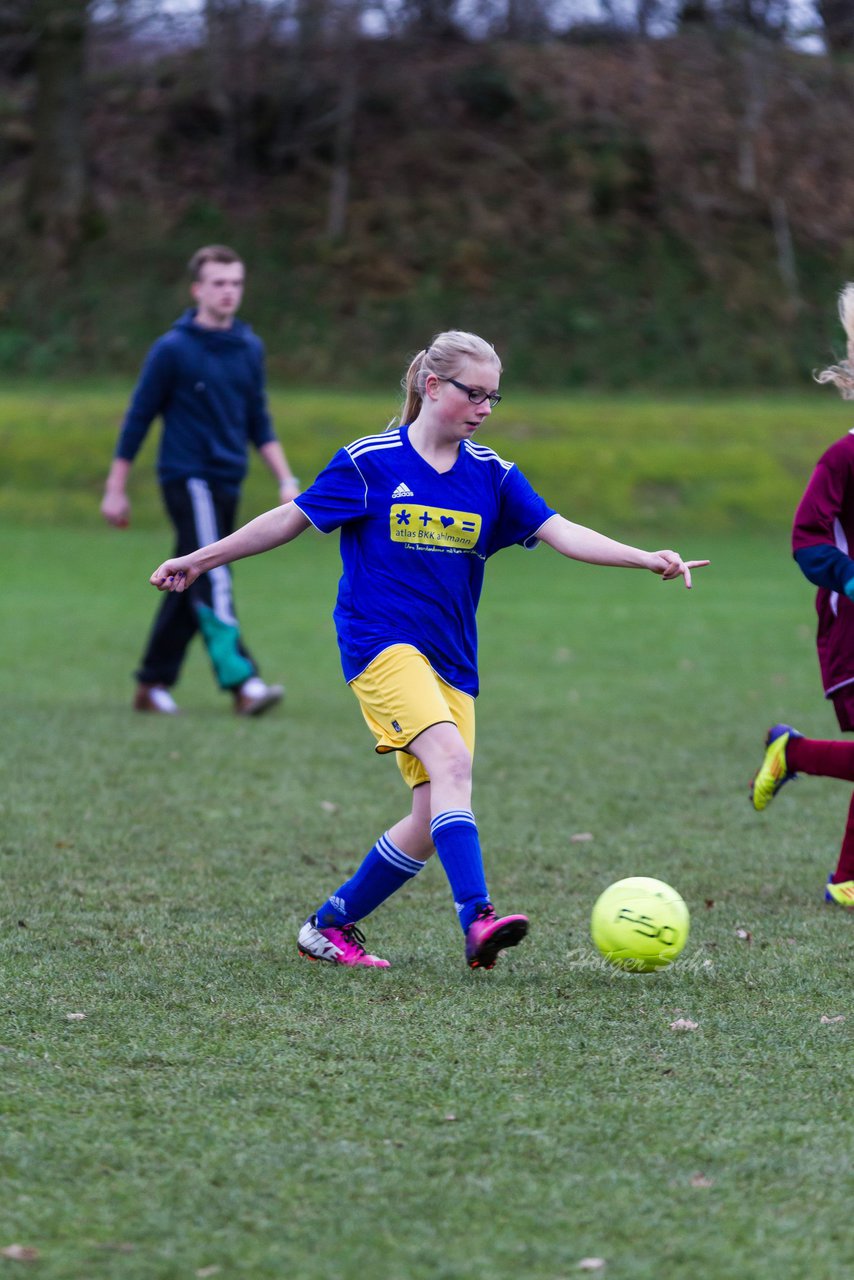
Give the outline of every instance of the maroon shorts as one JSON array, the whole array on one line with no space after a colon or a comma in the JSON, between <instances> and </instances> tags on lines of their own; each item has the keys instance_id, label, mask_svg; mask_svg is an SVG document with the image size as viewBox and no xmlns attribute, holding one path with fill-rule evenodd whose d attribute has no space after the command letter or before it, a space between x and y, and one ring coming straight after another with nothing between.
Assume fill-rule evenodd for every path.
<instances>
[{"instance_id":1,"label":"maroon shorts","mask_svg":"<svg viewBox=\"0 0 854 1280\"><path fill-rule=\"evenodd\" d=\"M854 683L844 686L832 695L832 700L839 725L841 730L847 732L854 731Z\"/></svg>"}]
</instances>

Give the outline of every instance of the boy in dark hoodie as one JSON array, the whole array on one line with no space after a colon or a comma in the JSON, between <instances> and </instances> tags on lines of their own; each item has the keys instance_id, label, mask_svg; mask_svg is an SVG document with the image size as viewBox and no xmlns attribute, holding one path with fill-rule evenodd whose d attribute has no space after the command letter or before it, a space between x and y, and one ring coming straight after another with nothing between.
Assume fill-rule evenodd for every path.
<instances>
[{"instance_id":1,"label":"boy in dark hoodie","mask_svg":"<svg viewBox=\"0 0 854 1280\"><path fill-rule=\"evenodd\" d=\"M247 471L249 443L254 445L278 484L280 501L287 504L300 492L273 427L266 399L263 344L249 326L236 318L244 287L244 264L234 251L224 246L205 246L190 259L191 294L195 304L151 348L122 425L100 510L114 527L127 527L131 515L126 483L133 462L154 419L160 416L163 426L156 466L164 503L176 531L175 555L186 554L234 530L241 484ZM138 671L135 709L173 715L179 710L172 696L189 643L200 631L219 687L231 693L237 714L255 715L278 703L283 695L283 686L265 684L244 642L233 606L231 571L225 566L199 580L190 593L166 595L157 615Z\"/></svg>"}]
</instances>

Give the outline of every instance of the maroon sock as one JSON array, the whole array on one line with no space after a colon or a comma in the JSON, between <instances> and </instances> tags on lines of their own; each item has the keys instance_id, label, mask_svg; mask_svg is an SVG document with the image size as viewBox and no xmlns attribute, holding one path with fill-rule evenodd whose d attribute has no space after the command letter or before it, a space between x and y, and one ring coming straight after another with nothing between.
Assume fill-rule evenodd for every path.
<instances>
[{"instance_id":1,"label":"maroon sock","mask_svg":"<svg viewBox=\"0 0 854 1280\"><path fill-rule=\"evenodd\" d=\"M848 814L847 823L837 866L833 879L837 883L854 880L854 796L852 796Z\"/></svg>"},{"instance_id":2,"label":"maroon sock","mask_svg":"<svg viewBox=\"0 0 854 1280\"><path fill-rule=\"evenodd\" d=\"M791 737L786 746L786 766L791 770L817 776L829 777L854 782L854 742L831 740L818 740Z\"/></svg>"}]
</instances>

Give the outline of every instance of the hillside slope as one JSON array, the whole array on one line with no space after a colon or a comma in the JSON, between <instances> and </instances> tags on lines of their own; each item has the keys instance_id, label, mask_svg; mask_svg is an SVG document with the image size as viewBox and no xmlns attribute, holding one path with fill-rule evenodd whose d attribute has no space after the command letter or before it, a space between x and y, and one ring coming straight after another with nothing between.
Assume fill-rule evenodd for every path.
<instances>
[{"instance_id":1,"label":"hillside slope","mask_svg":"<svg viewBox=\"0 0 854 1280\"><path fill-rule=\"evenodd\" d=\"M852 67L766 45L698 36L601 44L395 46L389 41L367 42L345 55L330 49L307 66L269 45L241 51L222 93L212 93L208 66L199 50L170 55L138 67L105 63L93 69L88 114L96 210L90 236L58 278L16 222L16 201L28 157L18 119L29 88L18 82L0 100L0 139L6 139L0 234L12 271L0 298L0 367L9 372L127 371L184 302L183 262L200 242L226 240L245 252L251 271L246 314L266 337L273 374L306 382L375 384L397 374L403 356L443 326L474 327L496 343L512 376L532 385L654 388L803 385L811 369L839 352L834 291L854 270L854 175L839 159L854 100Z\"/></svg>"}]
</instances>

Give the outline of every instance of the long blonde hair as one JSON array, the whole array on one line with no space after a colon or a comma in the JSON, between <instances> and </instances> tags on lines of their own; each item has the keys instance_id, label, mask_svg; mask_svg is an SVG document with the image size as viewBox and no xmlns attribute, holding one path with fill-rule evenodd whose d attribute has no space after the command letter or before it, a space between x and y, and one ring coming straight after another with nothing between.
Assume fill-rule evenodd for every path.
<instances>
[{"instance_id":1,"label":"long blonde hair","mask_svg":"<svg viewBox=\"0 0 854 1280\"><path fill-rule=\"evenodd\" d=\"M840 292L838 300L839 317L847 339L847 355L845 359L814 374L815 381L822 384L831 383L835 385L844 399L854 399L854 283L847 283Z\"/></svg>"},{"instance_id":2,"label":"long blonde hair","mask_svg":"<svg viewBox=\"0 0 854 1280\"><path fill-rule=\"evenodd\" d=\"M412 360L401 384L405 394L400 422L407 424L413 421L420 411L427 377L432 373L442 379L453 378L459 370L461 362L468 358L480 361L492 361L500 374L502 366L498 355L490 344L475 334L457 330L451 330L436 334L428 347L418 353Z\"/></svg>"}]
</instances>

